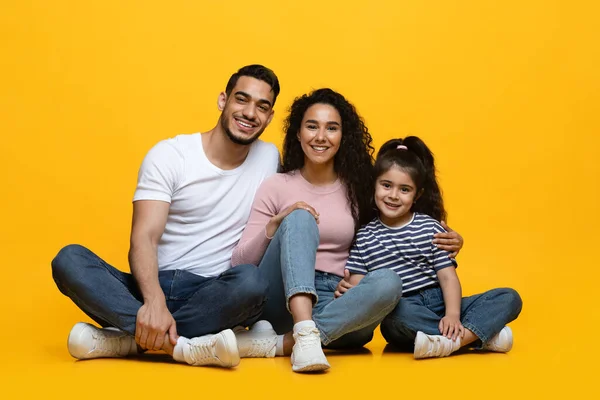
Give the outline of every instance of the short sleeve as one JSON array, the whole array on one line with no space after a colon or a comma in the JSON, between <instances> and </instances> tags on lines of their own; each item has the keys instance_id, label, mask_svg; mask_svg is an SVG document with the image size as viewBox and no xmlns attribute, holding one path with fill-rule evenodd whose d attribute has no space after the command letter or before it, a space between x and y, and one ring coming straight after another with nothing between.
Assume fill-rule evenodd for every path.
<instances>
[{"instance_id":1,"label":"short sleeve","mask_svg":"<svg viewBox=\"0 0 600 400\"><path fill-rule=\"evenodd\" d=\"M170 203L174 194L178 187L183 175L183 155L168 141L161 141L148 152L143 161L138 174L138 181L133 201L146 200L155 200L164 201Z\"/></svg>"},{"instance_id":2,"label":"short sleeve","mask_svg":"<svg viewBox=\"0 0 600 400\"><path fill-rule=\"evenodd\" d=\"M455 259L449 257L450 252L440 249L434 244L432 243L431 247L432 253L432 257L431 261L433 269L437 272L442 269L449 267L457 267L458 265ZM435 233L447 232L440 224L436 222L433 227L432 238Z\"/></svg>"},{"instance_id":3,"label":"short sleeve","mask_svg":"<svg viewBox=\"0 0 600 400\"><path fill-rule=\"evenodd\" d=\"M351 249L347 263L346 267L351 273L360 274L364 275L368 273L368 268L363 258L360 247L360 243L364 242L365 238L363 232L359 230L356 240Z\"/></svg>"}]
</instances>

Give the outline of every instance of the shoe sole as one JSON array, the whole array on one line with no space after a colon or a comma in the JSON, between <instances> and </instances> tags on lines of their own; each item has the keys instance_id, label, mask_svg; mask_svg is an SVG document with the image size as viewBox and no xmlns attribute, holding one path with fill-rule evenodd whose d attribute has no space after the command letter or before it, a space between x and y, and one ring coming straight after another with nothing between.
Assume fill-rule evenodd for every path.
<instances>
[{"instance_id":1,"label":"shoe sole","mask_svg":"<svg viewBox=\"0 0 600 400\"><path fill-rule=\"evenodd\" d=\"M320 362L317 362L313 363L308 363L301 366L292 365L292 370L295 372L315 372L322 371L326 370L330 368L330 365L327 363Z\"/></svg>"},{"instance_id":2,"label":"shoe sole","mask_svg":"<svg viewBox=\"0 0 600 400\"><path fill-rule=\"evenodd\" d=\"M80 337L84 330L89 329L90 325L82 322L79 322L74 325L69 334L67 342L67 348L69 353L73 358L78 359L85 359L89 358L82 355L76 355L71 349L76 347L75 342Z\"/></svg>"},{"instance_id":3,"label":"shoe sole","mask_svg":"<svg viewBox=\"0 0 600 400\"><path fill-rule=\"evenodd\" d=\"M231 359L227 361L221 360L223 367L234 367L239 365L240 361L239 350L238 352L237 341L234 333L230 328L219 333L223 339L228 351L227 352Z\"/></svg>"}]
</instances>

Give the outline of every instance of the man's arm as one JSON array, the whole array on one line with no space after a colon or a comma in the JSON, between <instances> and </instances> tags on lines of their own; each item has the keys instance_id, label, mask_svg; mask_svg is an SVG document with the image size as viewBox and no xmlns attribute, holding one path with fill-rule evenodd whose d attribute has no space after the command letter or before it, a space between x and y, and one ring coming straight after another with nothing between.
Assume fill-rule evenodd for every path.
<instances>
[{"instance_id":1,"label":"man's arm","mask_svg":"<svg viewBox=\"0 0 600 400\"><path fill-rule=\"evenodd\" d=\"M157 250L159 241L164 231L170 206L169 202L150 200L134 201L133 217L130 243L129 260L131 271L141 291L144 303L137 313L135 341L144 349L159 350L163 347L167 330L171 344L175 345L177 340L176 325L174 320L166 305L166 300L159 283L158 276L158 269Z\"/></svg>"}]
</instances>

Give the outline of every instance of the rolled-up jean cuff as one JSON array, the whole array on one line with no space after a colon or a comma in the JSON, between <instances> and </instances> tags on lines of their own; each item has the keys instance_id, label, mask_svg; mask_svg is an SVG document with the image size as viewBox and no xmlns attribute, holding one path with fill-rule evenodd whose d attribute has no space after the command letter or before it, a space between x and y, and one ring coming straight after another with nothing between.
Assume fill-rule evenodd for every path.
<instances>
[{"instance_id":1,"label":"rolled-up jean cuff","mask_svg":"<svg viewBox=\"0 0 600 400\"><path fill-rule=\"evenodd\" d=\"M491 338L489 338L482 333L479 329L470 323L469 322L465 322L464 324L463 322L463 327L470 330L471 331L481 340L482 344L484 344Z\"/></svg>"},{"instance_id":2,"label":"rolled-up jean cuff","mask_svg":"<svg viewBox=\"0 0 600 400\"><path fill-rule=\"evenodd\" d=\"M292 296L299 294L307 294L312 295L313 299L313 306L317 303L318 299L318 296L316 291L314 287L304 286L297 286L299 287L290 288L286 294L286 305L287 309L291 314L291 311L289 305L289 301Z\"/></svg>"}]
</instances>

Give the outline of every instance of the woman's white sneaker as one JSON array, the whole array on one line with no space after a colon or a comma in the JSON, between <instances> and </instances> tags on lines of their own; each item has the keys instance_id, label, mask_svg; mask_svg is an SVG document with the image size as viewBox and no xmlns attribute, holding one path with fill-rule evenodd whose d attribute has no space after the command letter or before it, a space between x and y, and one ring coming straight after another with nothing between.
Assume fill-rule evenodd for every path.
<instances>
[{"instance_id":1,"label":"woman's white sneaker","mask_svg":"<svg viewBox=\"0 0 600 400\"><path fill-rule=\"evenodd\" d=\"M80 359L109 358L124 357L131 355L138 354L137 345L134 337L127 333L115 328L99 328L88 323L80 322L75 324L70 333L68 339L68 352L75 358Z\"/></svg>"},{"instance_id":2,"label":"woman's white sneaker","mask_svg":"<svg viewBox=\"0 0 600 400\"><path fill-rule=\"evenodd\" d=\"M265 358L275 357L277 340L277 335L272 326L268 321L262 320L257 322L248 330L240 326L233 329L236 337L240 357L244 358L259 357L267 357Z\"/></svg>"},{"instance_id":3,"label":"woman's white sneaker","mask_svg":"<svg viewBox=\"0 0 600 400\"><path fill-rule=\"evenodd\" d=\"M292 370L296 372L303 372L322 371L330 368L330 366L321 347L320 334L319 330L315 327L306 327L293 334L295 342L292 351L291 359L292 365Z\"/></svg>"}]
</instances>

